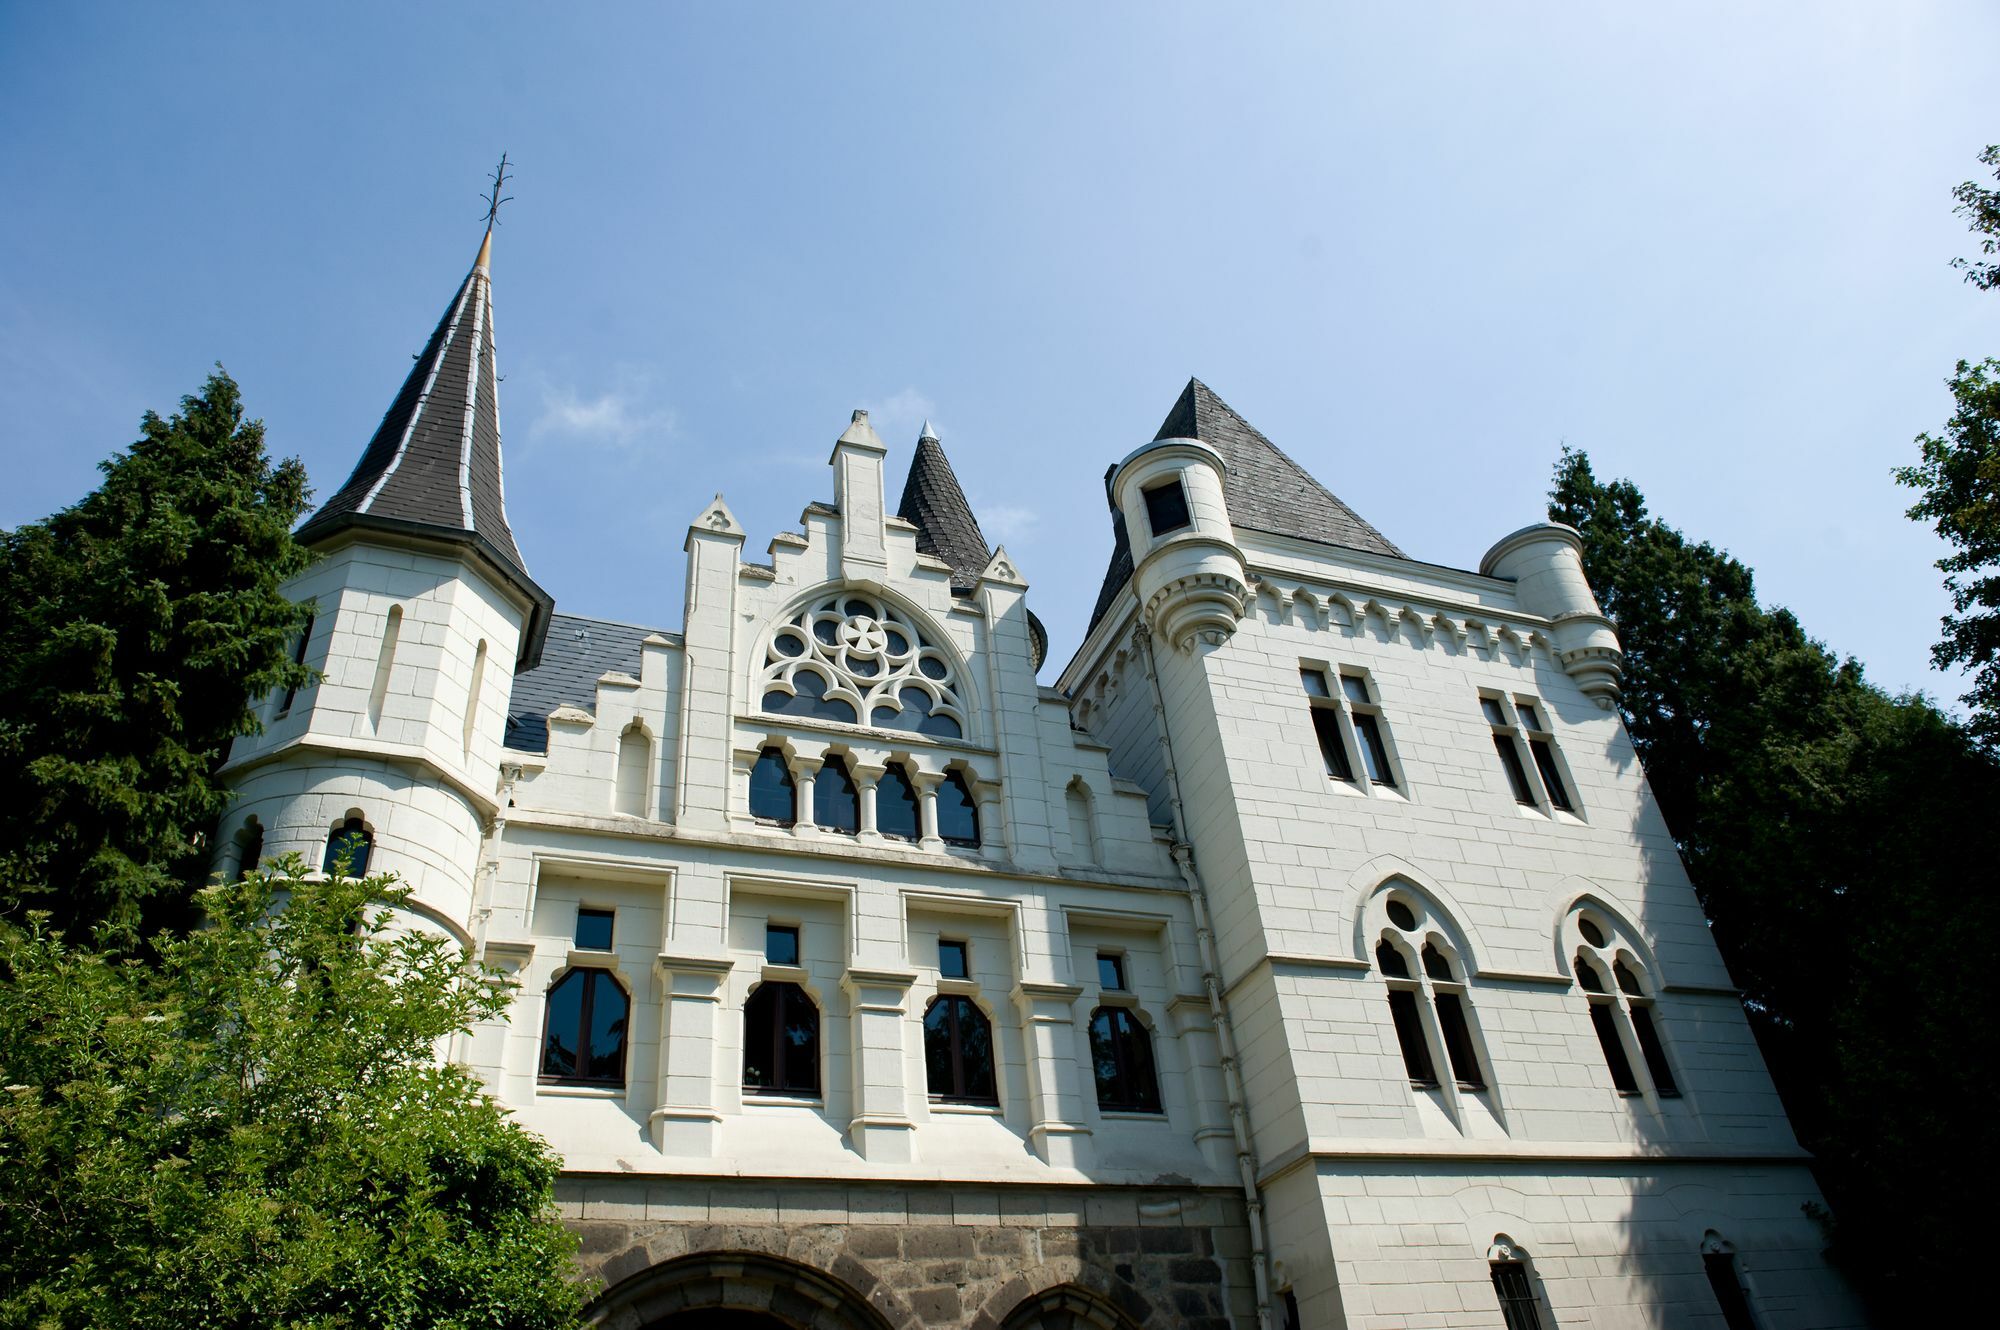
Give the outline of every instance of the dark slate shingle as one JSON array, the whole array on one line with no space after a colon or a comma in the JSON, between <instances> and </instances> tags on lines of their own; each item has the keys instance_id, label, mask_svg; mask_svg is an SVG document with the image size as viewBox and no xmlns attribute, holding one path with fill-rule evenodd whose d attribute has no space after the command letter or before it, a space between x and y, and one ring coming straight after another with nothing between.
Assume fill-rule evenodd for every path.
<instances>
[{"instance_id":1,"label":"dark slate shingle","mask_svg":"<svg viewBox=\"0 0 2000 1330\"><path fill-rule=\"evenodd\" d=\"M539 666L516 675L508 706L504 744L508 749L536 753L547 752L547 714L565 703L594 712L599 677L612 671L639 676L643 640L656 632L678 641L674 635L655 629L611 621L559 614L553 616Z\"/></svg>"}]
</instances>

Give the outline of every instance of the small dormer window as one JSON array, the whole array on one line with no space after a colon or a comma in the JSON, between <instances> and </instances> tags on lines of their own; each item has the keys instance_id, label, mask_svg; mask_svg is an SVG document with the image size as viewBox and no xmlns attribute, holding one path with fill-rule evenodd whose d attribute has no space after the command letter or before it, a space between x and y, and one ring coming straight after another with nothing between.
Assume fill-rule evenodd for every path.
<instances>
[{"instance_id":1,"label":"small dormer window","mask_svg":"<svg viewBox=\"0 0 2000 1330\"><path fill-rule=\"evenodd\" d=\"M1191 526L1192 520L1183 486L1179 478L1171 478L1142 490L1153 535L1157 538Z\"/></svg>"}]
</instances>

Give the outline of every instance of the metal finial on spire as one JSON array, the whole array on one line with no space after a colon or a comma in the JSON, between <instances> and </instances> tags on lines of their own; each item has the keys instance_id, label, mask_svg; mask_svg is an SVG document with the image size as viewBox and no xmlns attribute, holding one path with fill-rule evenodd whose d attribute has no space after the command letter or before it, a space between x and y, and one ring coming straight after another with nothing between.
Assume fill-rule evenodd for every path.
<instances>
[{"instance_id":1,"label":"metal finial on spire","mask_svg":"<svg viewBox=\"0 0 2000 1330\"><path fill-rule=\"evenodd\" d=\"M938 437L927 417L923 423L919 438L919 442L927 440L937 443Z\"/></svg>"},{"instance_id":2,"label":"metal finial on spire","mask_svg":"<svg viewBox=\"0 0 2000 1330\"><path fill-rule=\"evenodd\" d=\"M482 196L488 203L486 221L489 232L497 223L497 215L501 205L512 200L512 196L502 196L502 192L509 177L507 171L508 159L504 152L498 166L493 174L491 190Z\"/></svg>"}]
</instances>

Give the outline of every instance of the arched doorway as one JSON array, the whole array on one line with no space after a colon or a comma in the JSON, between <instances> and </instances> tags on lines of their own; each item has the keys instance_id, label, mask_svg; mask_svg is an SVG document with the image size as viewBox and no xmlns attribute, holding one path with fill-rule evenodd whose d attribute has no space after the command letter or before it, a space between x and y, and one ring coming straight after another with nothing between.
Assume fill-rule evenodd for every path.
<instances>
[{"instance_id":1,"label":"arched doorway","mask_svg":"<svg viewBox=\"0 0 2000 1330\"><path fill-rule=\"evenodd\" d=\"M1138 1330L1137 1325L1102 1296L1079 1285L1065 1284L1048 1289L1025 1299L1013 1309L1002 1324L1002 1330Z\"/></svg>"},{"instance_id":2,"label":"arched doorway","mask_svg":"<svg viewBox=\"0 0 2000 1330\"><path fill-rule=\"evenodd\" d=\"M590 1323L602 1326L619 1313L631 1312L646 1330L896 1330L886 1318L851 1286L816 1269L770 1255L751 1252L706 1252L675 1259L636 1274L603 1293L590 1308Z\"/></svg>"}]
</instances>

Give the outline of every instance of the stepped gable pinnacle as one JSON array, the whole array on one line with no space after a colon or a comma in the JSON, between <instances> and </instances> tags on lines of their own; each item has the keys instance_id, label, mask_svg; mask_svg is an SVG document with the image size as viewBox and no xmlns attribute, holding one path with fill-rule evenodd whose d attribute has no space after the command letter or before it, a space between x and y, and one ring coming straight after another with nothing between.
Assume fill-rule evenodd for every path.
<instances>
[{"instance_id":1,"label":"stepped gable pinnacle","mask_svg":"<svg viewBox=\"0 0 2000 1330\"><path fill-rule=\"evenodd\" d=\"M941 445L927 420L910 467L897 515L919 527L916 540L918 551L943 559L953 568L954 591L967 591L976 586L991 557L991 551Z\"/></svg>"},{"instance_id":2,"label":"stepped gable pinnacle","mask_svg":"<svg viewBox=\"0 0 2000 1330\"><path fill-rule=\"evenodd\" d=\"M1245 420L1198 378L1191 378L1154 438L1196 438L1216 449L1226 464L1224 494L1232 525L1400 558L1408 556ZM1089 624L1095 628L1134 569L1123 523L1113 511L1114 551Z\"/></svg>"},{"instance_id":3,"label":"stepped gable pinnacle","mask_svg":"<svg viewBox=\"0 0 2000 1330\"><path fill-rule=\"evenodd\" d=\"M490 272L491 230L489 226L473 266L447 308L348 479L295 534L302 543L314 544L355 526L469 543L505 578L521 587L539 606L523 639L523 661L537 657L553 601L530 578L505 513Z\"/></svg>"}]
</instances>

